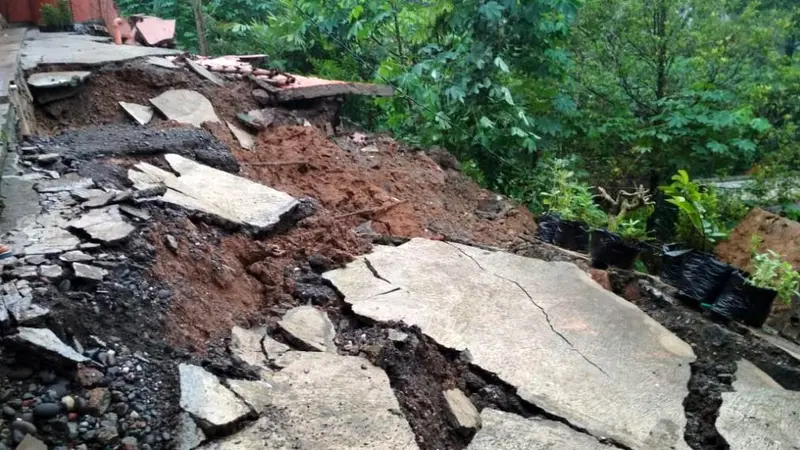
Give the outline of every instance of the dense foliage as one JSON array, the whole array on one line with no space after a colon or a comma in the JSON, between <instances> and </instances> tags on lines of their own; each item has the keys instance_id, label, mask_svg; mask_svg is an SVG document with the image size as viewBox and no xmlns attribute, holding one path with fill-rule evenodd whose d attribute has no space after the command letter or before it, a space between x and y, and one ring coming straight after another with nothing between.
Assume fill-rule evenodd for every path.
<instances>
[{"instance_id":1,"label":"dense foliage","mask_svg":"<svg viewBox=\"0 0 800 450\"><path fill-rule=\"evenodd\" d=\"M415 146L439 145L458 155L474 179L528 203L536 212L548 209L554 198L541 195L552 190L554 163L570 175L570 192L581 193L590 184L611 190L643 184L655 192L680 168L697 177L754 173L758 178L754 199L769 197L772 203L794 203L798 194L791 183L800 175L800 136L797 119L800 108L800 5L791 0L234 0L202 0L206 36L211 54L267 52L272 66L321 76L395 84L399 93L392 99L356 100L344 114L367 129L388 130ZM122 10L178 18L179 45L197 51L197 34L190 0L118 0ZM730 206L739 215L742 205Z\"/></svg>"}]
</instances>

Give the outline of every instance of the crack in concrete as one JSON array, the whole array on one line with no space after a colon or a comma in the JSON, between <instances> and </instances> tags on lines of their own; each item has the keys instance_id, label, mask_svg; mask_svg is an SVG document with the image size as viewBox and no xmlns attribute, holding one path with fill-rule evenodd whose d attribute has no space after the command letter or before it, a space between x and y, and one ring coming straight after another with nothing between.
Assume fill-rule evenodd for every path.
<instances>
[{"instance_id":1,"label":"crack in concrete","mask_svg":"<svg viewBox=\"0 0 800 450\"><path fill-rule=\"evenodd\" d=\"M371 272L374 277L383 281L390 284L394 284L388 280L380 275L377 270L372 264L366 257L363 257L366 266L370 272Z\"/></svg>"},{"instance_id":2,"label":"crack in concrete","mask_svg":"<svg viewBox=\"0 0 800 450\"><path fill-rule=\"evenodd\" d=\"M494 276L517 286L527 297L534 306L541 311L550 329L554 333L567 344L569 345L571 350L577 353L588 363L597 369L606 376L611 377L608 373L597 364L584 355L581 351L574 346L569 339L564 336L563 334L556 330L547 311L542 306L538 304L522 285L518 282L487 270L473 257L460 248L448 242L444 242L459 251L462 254L473 261L481 270L489 273Z\"/></svg>"}]
</instances>

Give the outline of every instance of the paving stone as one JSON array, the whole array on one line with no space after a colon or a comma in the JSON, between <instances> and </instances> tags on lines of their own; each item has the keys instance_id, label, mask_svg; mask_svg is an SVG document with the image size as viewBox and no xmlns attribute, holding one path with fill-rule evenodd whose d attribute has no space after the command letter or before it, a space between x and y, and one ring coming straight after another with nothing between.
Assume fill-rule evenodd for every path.
<instances>
[{"instance_id":1,"label":"paving stone","mask_svg":"<svg viewBox=\"0 0 800 450\"><path fill-rule=\"evenodd\" d=\"M84 82L91 74L91 72L85 71L63 71L61 72L43 72L34 74L29 77L27 81L31 87L44 89L57 87L76 86Z\"/></svg>"},{"instance_id":2,"label":"paving stone","mask_svg":"<svg viewBox=\"0 0 800 450\"><path fill-rule=\"evenodd\" d=\"M101 241L105 243L111 243L120 241L126 239L136 228L125 220L121 215L118 207L114 205L105 208L92 210L85 213L79 218L69 223L69 227L81 230L89 235L92 239Z\"/></svg>"},{"instance_id":3,"label":"paving stone","mask_svg":"<svg viewBox=\"0 0 800 450\"><path fill-rule=\"evenodd\" d=\"M93 261L94 257L83 252L79 250L73 250L75 251L70 251L63 254L58 258L62 261L70 263L75 262L82 262Z\"/></svg>"},{"instance_id":4,"label":"paving stone","mask_svg":"<svg viewBox=\"0 0 800 450\"><path fill-rule=\"evenodd\" d=\"M28 348L33 352L45 356L55 358L63 362L76 363L82 363L88 359L61 341L51 330L44 328L36 328L20 327L17 334L8 338L17 343Z\"/></svg>"},{"instance_id":5,"label":"paving stone","mask_svg":"<svg viewBox=\"0 0 800 450\"><path fill-rule=\"evenodd\" d=\"M72 265L74 273L76 278L87 280L96 281L101 281L108 275L108 271L102 268L78 262L74 262Z\"/></svg>"},{"instance_id":6,"label":"paving stone","mask_svg":"<svg viewBox=\"0 0 800 450\"><path fill-rule=\"evenodd\" d=\"M199 127L205 122L220 122L210 101L201 94L195 91L182 89L176 90L169 90L150 100L153 105L170 120Z\"/></svg>"},{"instance_id":7,"label":"paving stone","mask_svg":"<svg viewBox=\"0 0 800 450\"><path fill-rule=\"evenodd\" d=\"M235 136L241 147L250 150L255 146L255 136L240 128L234 124L229 121L225 121L232 134Z\"/></svg>"},{"instance_id":8,"label":"paving stone","mask_svg":"<svg viewBox=\"0 0 800 450\"><path fill-rule=\"evenodd\" d=\"M264 448L266 441L272 449L328 450L333 449L418 450L413 432L403 416L386 374L363 358L316 352L292 352L299 354L295 362L275 374L272 401L266 400L271 412L241 431L223 439L203 445L201 450L236 450Z\"/></svg>"},{"instance_id":9,"label":"paving stone","mask_svg":"<svg viewBox=\"0 0 800 450\"><path fill-rule=\"evenodd\" d=\"M189 210L202 212L237 225L243 225L258 231L266 231L275 226L299 204L293 197L264 185L206 166L174 154L168 154L164 157L179 177L146 163L138 163L134 169L129 170L128 175L137 190L146 190L161 186L168 188L160 200Z\"/></svg>"},{"instance_id":10,"label":"paving stone","mask_svg":"<svg viewBox=\"0 0 800 450\"><path fill-rule=\"evenodd\" d=\"M683 438L686 421L683 405L694 355L691 347L627 301L603 289L573 263L547 262L502 252L493 252L457 244L421 239L414 239L398 247L377 246L372 253L325 275L343 295L355 314L379 322L399 322L416 327L441 345L457 351L470 350L472 364L495 375L515 388L521 398L598 436L604 436L632 448L689 449Z\"/></svg>"},{"instance_id":11,"label":"paving stone","mask_svg":"<svg viewBox=\"0 0 800 450\"><path fill-rule=\"evenodd\" d=\"M199 425L207 432L211 433L230 426L248 417L251 413L249 407L245 404L228 389L220 383L218 378L200 367L186 364L179 364L179 372L181 393L180 398L180 405L183 410L199 420Z\"/></svg>"},{"instance_id":12,"label":"paving stone","mask_svg":"<svg viewBox=\"0 0 800 450\"><path fill-rule=\"evenodd\" d=\"M106 192L101 189L85 189L76 189L71 191L71 195L77 199L81 201L86 201L96 197L104 195Z\"/></svg>"},{"instance_id":13,"label":"paving stone","mask_svg":"<svg viewBox=\"0 0 800 450\"><path fill-rule=\"evenodd\" d=\"M336 348L333 339L335 336L335 329L333 324L328 317L326 313L312 306L300 306L289 310L278 323L279 327L297 343L306 349L323 352L335 352Z\"/></svg>"},{"instance_id":14,"label":"paving stone","mask_svg":"<svg viewBox=\"0 0 800 450\"><path fill-rule=\"evenodd\" d=\"M561 423L537 418L529 419L513 414L499 411L489 408L485 408L481 415L483 426L468 446L466 450L547 450L551 449L578 450L613 450L617 447L605 446L590 435L576 431ZM661 447L643 447L642 449L655 449Z\"/></svg>"},{"instance_id":15,"label":"paving stone","mask_svg":"<svg viewBox=\"0 0 800 450\"><path fill-rule=\"evenodd\" d=\"M477 409L466 395L460 389L451 389L443 392L443 394L448 405L453 422L458 428L469 429L478 429L481 425L481 419L480 414Z\"/></svg>"},{"instance_id":16,"label":"paving stone","mask_svg":"<svg viewBox=\"0 0 800 450\"><path fill-rule=\"evenodd\" d=\"M120 101L119 103L125 112L140 125L147 125L151 120L154 113L153 108L149 106Z\"/></svg>"}]
</instances>

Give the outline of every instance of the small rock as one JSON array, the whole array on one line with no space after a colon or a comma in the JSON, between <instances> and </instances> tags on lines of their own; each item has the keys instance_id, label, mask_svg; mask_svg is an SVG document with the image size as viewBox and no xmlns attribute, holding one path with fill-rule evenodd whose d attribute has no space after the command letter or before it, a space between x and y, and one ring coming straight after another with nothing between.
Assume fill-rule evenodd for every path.
<instances>
[{"instance_id":1,"label":"small rock","mask_svg":"<svg viewBox=\"0 0 800 450\"><path fill-rule=\"evenodd\" d=\"M25 260L26 263L32 265L40 265L48 261L47 260L43 255L31 255L33 256L28 256Z\"/></svg>"},{"instance_id":2,"label":"small rock","mask_svg":"<svg viewBox=\"0 0 800 450\"><path fill-rule=\"evenodd\" d=\"M36 162L43 164L51 164L56 162L61 159L61 155L57 153L47 153L36 156Z\"/></svg>"},{"instance_id":3,"label":"small rock","mask_svg":"<svg viewBox=\"0 0 800 450\"><path fill-rule=\"evenodd\" d=\"M3 415L8 418L13 420L16 416L16 410L13 408L9 406L3 406L2 411Z\"/></svg>"},{"instance_id":4,"label":"small rock","mask_svg":"<svg viewBox=\"0 0 800 450\"><path fill-rule=\"evenodd\" d=\"M404 342L409 339L409 334L394 329L390 329L387 334L388 339L395 342Z\"/></svg>"},{"instance_id":5,"label":"small rock","mask_svg":"<svg viewBox=\"0 0 800 450\"><path fill-rule=\"evenodd\" d=\"M28 434L21 441L16 448L16 450L48 450L47 445L43 442L30 434Z\"/></svg>"},{"instance_id":6,"label":"small rock","mask_svg":"<svg viewBox=\"0 0 800 450\"><path fill-rule=\"evenodd\" d=\"M326 313L311 306L302 306L291 309L286 313L278 324L284 332L300 345L310 350L325 352L335 352L335 347L333 340L336 332L333 324Z\"/></svg>"},{"instance_id":7,"label":"small rock","mask_svg":"<svg viewBox=\"0 0 800 450\"><path fill-rule=\"evenodd\" d=\"M11 422L11 429L18 430L24 433L36 433L37 429L33 423L20 419Z\"/></svg>"},{"instance_id":8,"label":"small rock","mask_svg":"<svg viewBox=\"0 0 800 450\"><path fill-rule=\"evenodd\" d=\"M42 277L50 280L54 280L60 278L63 274L63 270L61 266L55 265L43 265L39 267L39 273Z\"/></svg>"},{"instance_id":9,"label":"small rock","mask_svg":"<svg viewBox=\"0 0 800 450\"><path fill-rule=\"evenodd\" d=\"M86 361L85 357L61 341L50 329L38 328L18 327L18 334L11 336L10 339L20 344L30 348L33 352L40 352L44 355L54 357L76 363L80 363Z\"/></svg>"},{"instance_id":10,"label":"small rock","mask_svg":"<svg viewBox=\"0 0 800 450\"><path fill-rule=\"evenodd\" d=\"M269 106L272 102L270 94L266 91L262 89L256 89L252 91L252 95L256 102L261 106Z\"/></svg>"},{"instance_id":11,"label":"small rock","mask_svg":"<svg viewBox=\"0 0 800 450\"><path fill-rule=\"evenodd\" d=\"M173 251L173 252L177 252L178 248L178 243L177 239L173 236L169 234L168 234L164 236L165 242L165 243L169 249Z\"/></svg>"},{"instance_id":12,"label":"small rock","mask_svg":"<svg viewBox=\"0 0 800 450\"><path fill-rule=\"evenodd\" d=\"M41 420L45 420L50 419L57 416L61 409L59 404L55 403L42 403L33 408L33 413L35 418Z\"/></svg>"},{"instance_id":13,"label":"small rock","mask_svg":"<svg viewBox=\"0 0 800 450\"><path fill-rule=\"evenodd\" d=\"M108 271L102 268L81 263L76 262L72 264L76 279L77 278L86 280L97 281L101 281L108 275Z\"/></svg>"},{"instance_id":14,"label":"small rock","mask_svg":"<svg viewBox=\"0 0 800 450\"><path fill-rule=\"evenodd\" d=\"M87 407L98 416L106 413L111 403L111 395L108 389L104 388L94 388L89 393L89 397Z\"/></svg>"},{"instance_id":15,"label":"small rock","mask_svg":"<svg viewBox=\"0 0 800 450\"><path fill-rule=\"evenodd\" d=\"M85 366L78 369L76 377L81 386L89 388L95 386L101 382L104 376L102 372L92 367L85 367Z\"/></svg>"},{"instance_id":16,"label":"small rock","mask_svg":"<svg viewBox=\"0 0 800 450\"><path fill-rule=\"evenodd\" d=\"M466 395L460 389L450 389L443 393L449 407L450 417L456 427L464 429L478 429L481 425L481 417L478 411Z\"/></svg>"},{"instance_id":17,"label":"small rock","mask_svg":"<svg viewBox=\"0 0 800 450\"><path fill-rule=\"evenodd\" d=\"M74 411L75 409L76 403L74 397L70 396L65 396L61 398L61 402L64 406L67 411Z\"/></svg>"},{"instance_id":18,"label":"small rock","mask_svg":"<svg viewBox=\"0 0 800 450\"><path fill-rule=\"evenodd\" d=\"M138 442L136 438L131 436L122 439L121 444L122 448L125 450L137 450L138 448Z\"/></svg>"},{"instance_id":19,"label":"small rock","mask_svg":"<svg viewBox=\"0 0 800 450\"><path fill-rule=\"evenodd\" d=\"M101 423L101 426L97 432L96 438L100 443L108 445L113 443L117 441L119 437L118 429L116 425L106 421Z\"/></svg>"}]
</instances>

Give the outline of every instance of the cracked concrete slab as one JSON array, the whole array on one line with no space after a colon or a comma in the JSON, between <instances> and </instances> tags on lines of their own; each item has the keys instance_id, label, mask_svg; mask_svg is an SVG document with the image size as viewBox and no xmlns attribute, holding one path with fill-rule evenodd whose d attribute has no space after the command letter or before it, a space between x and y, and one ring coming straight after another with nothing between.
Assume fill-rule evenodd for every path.
<instances>
[{"instance_id":1,"label":"cracked concrete slab","mask_svg":"<svg viewBox=\"0 0 800 450\"><path fill-rule=\"evenodd\" d=\"M603 445L591 436L574 430L561 423L542 419L527 419L517 415L486 408L481 415L483 425L466 450L540 450L559 449L582 450L613 450L614 447Z\"/></svg>"},{"instance_id":2,"label":"cracked concrete slab","mask_svg":"<svg viewBox=\"0 0 800 450\"><path fill-rule=\"evenodd\" d=\"M418 450L413 432L403 416L386 374L363 358L316 352L296 352L298 356L287 367L276 373L270 383L235 383L237 392L256 398L247 392L260 386L265 389L254 402L256 408L265 412L261 419L241 431L221 440L201 446L201 450L244 450L265 448L265 442L269 442L268 449L331 450L335 449L406 450Z\"/></svg>"},{"instance_id":3,"label":"cracked concrete slab","mask_svg":"<svg viewBox=\"0 0 800 450\"><path fill-rule=\"evenodd\" d=\"M750 389L770 389L783 390L783 387L766 373L745 358L737 362L737 370L735 374L736 379L733 383L734 390L739 391Z\"/></svg>"},{"instance_id":4,"label":"cracked concrete slab","mask_svg":"<svg viewBox=\"0 0 800 450\"><path fill-rule=\"evenodd\" d=\"M110 43L97 42L90 37L68 33L40 33L33 39L24 40L21 57L21 63L23 70L33 69L38 65L66 65L95 66L147 56L155 56L180 54L178 50L142 46L122 45L114 45Z\"/></svg>"},{"instance_id":5,"label":"cracked concrete slab","mask_svg":"<svg viewBox=\"0 0 800 450\"><path fill-rule=\"evenodd\" d=\"M747 387L743 391L722 393L722 403L716 423L716 427L720 434L727 442L731 450L800 450L800 392L784 390Z\"/></svg>"},{"instance_id":6,"label":"cracked concrete slab","mask_svg":"<svg viewBox=\"0 0 800 450\"><path fill-rule=\"evenodd\" d=\"M682 403L688 392L689 365L695 358L691 347L625 300L603 289L578 267L568 263L549 262L443 242L415 239L399 247L379 247L343 268L325 274L350 304L354 313L380 322L399 321L417 327L444 347L471 352L473 364L494 374L517 389L519 397L600 437L611 438L631 448L689 449L683 438L686 421Z\"/></svg>"},{"instance_id":7,"label":"cracked concrete slab","mask_svg":"<svg viewBox=\"0 0 800 450\"><path fill-rule=\"evenodd\" d=\"M289 195L266 186L204 165L175 154L168 154L164 157L178 176L146 163L140 163L128 172L129 179L134 183L134 189L145 190L163 185L168 188L161 200L192 211L199 211L238 225L246 225L254 228L258 231L266 231L277 224L298 205L298 201Z\"/></svg>"}]
</instances>

